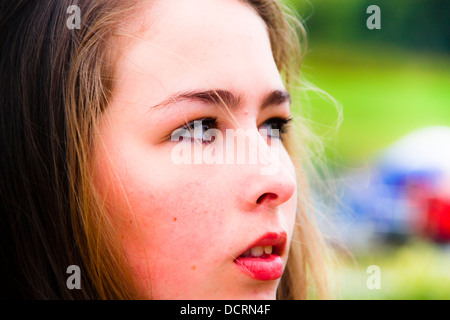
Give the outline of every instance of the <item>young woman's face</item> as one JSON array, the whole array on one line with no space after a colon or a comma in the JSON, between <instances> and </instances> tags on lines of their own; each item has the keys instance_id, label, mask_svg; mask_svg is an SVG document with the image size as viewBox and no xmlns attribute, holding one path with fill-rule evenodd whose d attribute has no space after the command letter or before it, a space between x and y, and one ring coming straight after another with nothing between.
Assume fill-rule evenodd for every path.
<instances>
[{"instance_id":1,"label":"young woman's face","mask_svg":"<svg viewBox=\"0 0 450 320\"><path fill-rule=\"evenodd\" d=\"M287 259L296 211L296 183L294 167L279 138L263 136L257 129L278 129L279 119L289 117L289 100L272 56L270 43L264 22L253 10L238 0L165 0L153 2L148 11L143 12L144 26L125 49L116 66L116 80L112 101L100 119L94 161L95 184L105 198L109 213L117 230L134 273L136 282L147 297L157 299L273 299ZM174 148L195 146L196 140L171 141L171 134L191 121L204 119L198 139L209 128L220 130L224 137L238 129L249 130L258 143L249 143L247 151L276 155L279 161L266 162L220 163L180 164L175 158ZM228 102L234 119L210 95L201 92L218 89ZM221 139L211 142L203 141L201 149L217 147ZM235 146L236 153L243 151ZM230 101L231 93L236 99Z\"/></svg>"}]
</instances>

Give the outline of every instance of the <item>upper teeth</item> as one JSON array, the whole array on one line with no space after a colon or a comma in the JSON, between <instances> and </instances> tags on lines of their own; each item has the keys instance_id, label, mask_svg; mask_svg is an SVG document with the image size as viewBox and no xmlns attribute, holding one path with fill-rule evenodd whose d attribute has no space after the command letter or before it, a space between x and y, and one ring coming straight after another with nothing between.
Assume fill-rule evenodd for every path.
<instances>
[{"instance_id":1,"label":"upper teeth","mask_svg":"<svg viewBox=\"0 0 450 320\"><path fill-rule=\"evenodd\" d=\"M245 252L242 256L246 257L250 255L256 257L262 256L264 253L269 255L270 254L272 253L273 247L271 246L257 246L259 247L255 247Z\"/></svg>"}]
</instances>

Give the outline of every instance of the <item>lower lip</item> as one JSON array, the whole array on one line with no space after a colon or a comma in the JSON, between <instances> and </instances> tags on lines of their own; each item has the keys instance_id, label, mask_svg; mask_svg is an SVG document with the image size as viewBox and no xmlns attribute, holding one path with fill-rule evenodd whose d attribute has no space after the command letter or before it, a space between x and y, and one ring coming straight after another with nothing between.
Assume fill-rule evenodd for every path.
<instances>
[{"instance_id":1,"label":"lower lip","mask_svg":"<svg viewBox=\"0 0 450 320\"><path fill-rule=\"evenodd\" d=\"M248 275L256 280L260 280L265 281L278 279L282 276L283 272L283 263L281 258L279 255L271 254L265 257L239 257L234 260L235 264L243 271Z\"/></svg>"}]
</instances>

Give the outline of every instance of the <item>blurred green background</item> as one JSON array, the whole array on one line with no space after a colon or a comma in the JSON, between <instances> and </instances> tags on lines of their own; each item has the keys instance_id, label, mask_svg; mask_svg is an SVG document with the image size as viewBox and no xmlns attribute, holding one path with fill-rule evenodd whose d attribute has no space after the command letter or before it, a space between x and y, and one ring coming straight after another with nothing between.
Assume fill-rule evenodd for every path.
<instances>
[{"instance_id":1,"label":"blurred green background","mask_svg":"<svg viewBox=\"0 0 450 320\"><path fill-rule=\"evenodd\" d=\"M343 120L336 134L333 134L338 113L333 103L314 95L310 97L310 118L316 133L323 137L326 144L326 159L331 170L363 166L371 161L382 150L404 135L416 129L432 125L450 126L450 0L375 0L371 1L359 0L284 0L302 18L308 34L308 51L302 67L302 74L309 81L335 98L342 106ZM399 245L379 246L370 250L352 252L357 264L346 258L339 274L341 285L341 291L343 299L450 299L450 250L448 245L438 243L418 237ZM375 264L381 268L381 289L369 290L366 285L366 267ZM381 29L369 30L365 24L370 15L365 11L370 5L378 5L381 11Z\"/></svg>"}]
</instances>

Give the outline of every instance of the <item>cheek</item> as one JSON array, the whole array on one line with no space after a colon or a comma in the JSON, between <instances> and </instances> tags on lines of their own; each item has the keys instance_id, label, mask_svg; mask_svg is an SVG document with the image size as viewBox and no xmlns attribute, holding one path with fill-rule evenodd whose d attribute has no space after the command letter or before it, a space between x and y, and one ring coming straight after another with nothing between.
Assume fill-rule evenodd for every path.
<instances>
[{"instance_id":1,"label":"cheek","mask_svg":"<svg viewBox=\"0 0 450 320\"><path fill-rule=\"evenodd\" d=\"M197 195L206 194L209 188L204 188L194 183L187 183L181 187L165 186L156 183L157 191L151 186L139 184L129 198L130 205L133 209L136 223L121 229L123 236L123 243L138 281L142 283L150 283L144 289L153 288L152 296L156 298L163 297L162 293L174 298L179 290L188 296L190 290L209 279L217 278L217 271L220 266L220 261L216 259L220 250L224 250L226 244L221 240L224 233L224 215L211 200ZM146 201L148 194L154 194L153 201Z\"/></svg>"},{"instance_id":2,"label":"cheek","mask_svg":"<svg viewBox=\"0 0 450 320\"><path fill-rule=\"evenodd\" d=\"M215 258L220 250L227 251L227 243L222 237L230 231L225 229L224 206L227 202L226 196L217 190L216 183L205 177L201 170L174 165L166 159L147 159L157 171L146 165L123 161L119 154L110 154L109 161L102 161L103 165L96 173L96 183L107 201L108 211L121 240L137 281L145 287L150 283L156 296L159 287L171 284L178 287L188 284L187 278L194 281L196 276L200 274L204 277L210 276L219 265ZM115 165L105 166L107 162Z\"/></svg>"},{"instance_id":3,"label":"cheek","mask_svg":"<svg viewBox=\"0 0 450 320\"><path fill-rule=\"evenodd\" d=\"M154 185L139 180L128 183L127 187L129 191L127 197L138 228L146 248L151 250L154 254L161 253L165 257L188 255L193 251L199 252L198 250L204 251L202 247L206 246L207 239L209 239L220 230L223 223L221 211L205 196L208 190L207 186L201 186L196 183L182 183L181 179L177 181L178 187L166 181ZM131 233L127 231L128 236Z\"/></svg>"}]
</instances>

